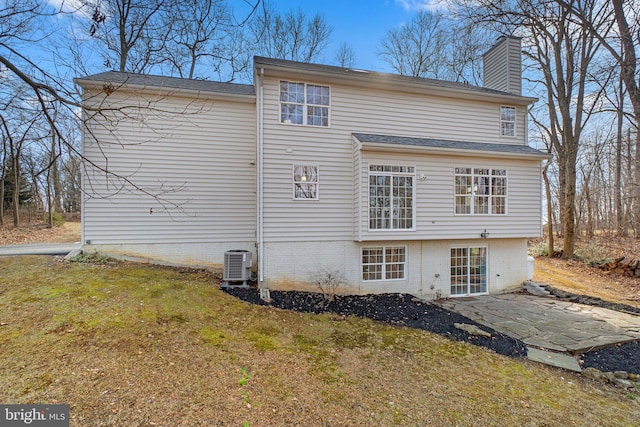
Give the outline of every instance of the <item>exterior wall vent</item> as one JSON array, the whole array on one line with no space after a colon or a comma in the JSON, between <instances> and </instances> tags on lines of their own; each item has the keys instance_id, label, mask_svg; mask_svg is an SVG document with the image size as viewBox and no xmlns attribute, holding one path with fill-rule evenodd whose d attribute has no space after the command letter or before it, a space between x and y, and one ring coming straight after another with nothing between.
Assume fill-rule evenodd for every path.
<instances>
[{"instance_id":1,"label":"exterior wall vent","mask_svg":"<svg viewBox=\"0 0 640 427\"><path fill-rule=\"evenodd\" d=\"M225 252L224 256L223 287L228 287L235 282L242 282L242 287L248 287L247 283L251 278L252 256L252 252L245 250L230 250Z\"/></svg>"}]
</instances>

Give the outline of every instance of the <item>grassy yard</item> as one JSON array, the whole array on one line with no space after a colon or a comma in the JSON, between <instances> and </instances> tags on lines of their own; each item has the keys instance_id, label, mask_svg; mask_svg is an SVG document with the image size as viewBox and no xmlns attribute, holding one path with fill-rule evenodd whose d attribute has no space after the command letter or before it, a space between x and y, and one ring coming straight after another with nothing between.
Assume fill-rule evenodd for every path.
<instances>
[{"instance_id":1,"label":"grassy yard","mask_svg":"<svg viewBox=\"0 0 640 427\"><path fill-rule=\"evenodd\" d=\"M575 375L522 360L510 359L467 344L453 342L436 335L355 318L294 313L246 304L220 292L212 275L203 272L127 264L95 264L65 263L50 257L0 257L0 403L70 403L73 426L375 426L636 426L640 415L640 397Z\"/></svg>"}]
</instances>

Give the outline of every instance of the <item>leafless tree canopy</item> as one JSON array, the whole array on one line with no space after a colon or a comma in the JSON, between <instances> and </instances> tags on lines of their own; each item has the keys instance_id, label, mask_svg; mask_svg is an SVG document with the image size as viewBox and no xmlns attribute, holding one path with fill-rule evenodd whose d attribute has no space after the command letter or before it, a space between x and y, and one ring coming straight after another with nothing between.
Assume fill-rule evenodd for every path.
<instances>
[{"instance_id":1,"label":"leafless tree canopy","mask_svg":"<svg viewBox=\"0 0 640 427\"><path fill-rule=\"evenodd\" d=\"M481 80L480 63L481 53L490 46L490 40L482 36L483 32L481 27L462 25L437 12L419 11L410 23L397 28L390 29L382 40L379 55L395 72L404 75L456 81L467 81L478 85Z\"/></svg>"},{"instance_id":2,"label":"leafless tree canopy","mask_svg":"<svg viewBox=\"0 0 640 427\"><path fill-rule=\"evenodd\" d=\"M250 28L253 39L255 53L262 56L304 62L311 62L318 61L328 43L333 30L324 17L319 14L309 17L301 9L293 10L280 14L271 4L263 3L264 7L256 20L251 23Z\"/></svg>"}]
</instances>

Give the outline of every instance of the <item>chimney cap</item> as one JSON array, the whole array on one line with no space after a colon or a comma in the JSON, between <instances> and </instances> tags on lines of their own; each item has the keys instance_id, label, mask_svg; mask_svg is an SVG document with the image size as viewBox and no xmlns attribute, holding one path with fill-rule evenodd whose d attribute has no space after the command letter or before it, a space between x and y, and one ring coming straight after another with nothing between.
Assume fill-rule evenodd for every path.
<instances>
[{"instance_id":1,"label":"chimney cap","mask_svg":"<svg viewBox=\"0 0 640 427\"><path fill-rule=\"evenodd\" d=\"M494 50L496 48L509 39L520 42L522 39L522 37L515 36L511 35L500 35L500 36L496 38L496 40L492 46L483 54L483 58L484 57Z\"/></svg>"}]
</instances>

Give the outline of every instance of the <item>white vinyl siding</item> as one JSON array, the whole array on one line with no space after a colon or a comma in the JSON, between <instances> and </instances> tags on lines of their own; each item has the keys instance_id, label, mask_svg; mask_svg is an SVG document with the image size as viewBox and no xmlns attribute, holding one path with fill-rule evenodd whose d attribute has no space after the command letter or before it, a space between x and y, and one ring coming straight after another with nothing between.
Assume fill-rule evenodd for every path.
<instances>
[{"instance_id":1,"label":"white vinyl siding","mask_svg":"<svg viewBox=\"0 0 640 427\"><path fill-rule=\"evenodd\" d=\"M142 96L113 93L106 100L127 107L120 116L117 109L111 112L115 121L108 123L99 116L86 122L91 130L84 137L84 155L97 166L87 165L83 179L85 192L84 207L84 238L95 245L114 244L174 244L230 242L255 242L256 199L255 194L255 140L255 104L251 102L230 102L219 99L197 100L172 96ZM153 108L133 108L138 105L149 105ZM112 174L107 174L99 168L108 169ZM90 102L102 100L98 97Z\"/></svg>"},{"instance_id":2,"label":"white vinyl siding","mask_svg":"<svg viewBox=\"0 0 640 427\"><path fill-rule=\"evenodd\" d=\"M504 237L537 236L540 232L540 195L539 160L521 161L502 160L497 164L474 161L473 157L468 158L452 156L371 152L357 154L351 134L356 132L494 143L498 142L499 110L500 104L386 90L373 90L331 83L331 127L309 126L283 126L280 122L280 76L266 75L264 81L264 242L368 240L393 239L402 240L476 237L485 228L490 227L488 231ZM416 166L416 175L423 173L429 178L423 182L415 180L415 213L414 230L369 231L368 192L368 175L369 165L407 164ZM510 192L508 220L491 221L480 224L475 220L455 218L453 200L453 165L473 167L503 167L509 170ZM309 205L291 198L291 164L316 164L322 170L321 197L309 210ZM524 125L526 118L518 108L517 138L504 139L503 143L524 144ZM310 79L305 83L320 86L327 84ZM464 115L466 126L453 126Z\"/></svg>"},{"instance_id":3,"label":"white vinyl siding","mask_svg":"<svg viewBox=\"0 0 640 427\"><path fill-rule=\"evenodd\" d=\"M360 179L363 184L368 184L369 164L411 161L415 166L417 175L424 174L427 179L415 181L415 231L394 230L391 234L397 239L419 240L430 239L458 239L481 238L480 233L486 229L492 238L538 237L541 231L540 220L542 214L540 165L538 160L495 160L456 156L379 153L374 151L363 150ZM497 171L508 171L508 193L506 197L508 208L507 214L483 215L455 215L455 169L453 165L463 168L495 169ZM360 197L360 215L354 215L356 221L354 234L362 241L374 241L389 237L374 230L370 230L367 216L369 208L368 192L365 186ZM497 197L491 201L497 209L502 209Z\"/></svg>"},{"instance_id":4,"label":"white vinyl siding","mask_svg":"<svg viewBox=\"0 0 640 427\"><path fill-rule=\"evenodd\" d=\"M483 86L489 88L520 95L522 90L521 42L508 36L505 40L494 47L483 56Z\"/></svg>"}]
</instances>

